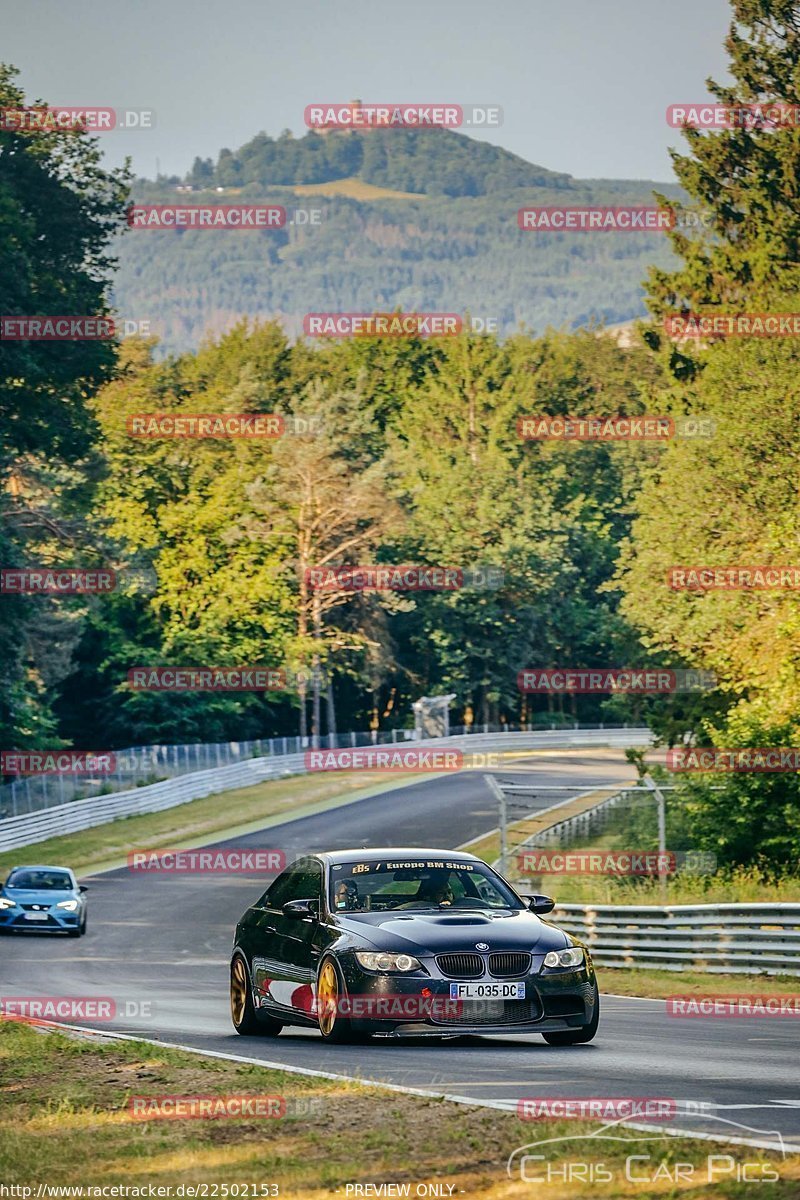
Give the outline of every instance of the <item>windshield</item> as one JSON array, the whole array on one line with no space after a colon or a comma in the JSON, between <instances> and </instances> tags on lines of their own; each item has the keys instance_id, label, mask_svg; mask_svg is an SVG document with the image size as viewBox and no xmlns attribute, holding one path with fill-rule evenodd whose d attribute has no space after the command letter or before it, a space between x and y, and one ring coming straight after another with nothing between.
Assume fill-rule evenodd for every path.
<instances>
[{"instance_id":1,"label":"windshield","mask_svg":"<svg viewBox=\"0 0 800 1200\"><path fill-rule=\"evenodd\" d=\"M65 871L28 869L13 871L6 882L6 887L11 888L34 890L71 890L73 885L70 877Z\"/></svg>"},{"instance_id":2,"label":"windshield","mask_svg":"<svg viewBox=\"0 0 800 1200\"><path fill-rule=\"evenodd\" d=\"M434 860L398 860L383 862L356 862L333 865L330 876L330 908L334 912L452 909L520 909L525 907L509 888L484 864Z\"/></svg>"}]
</instances>

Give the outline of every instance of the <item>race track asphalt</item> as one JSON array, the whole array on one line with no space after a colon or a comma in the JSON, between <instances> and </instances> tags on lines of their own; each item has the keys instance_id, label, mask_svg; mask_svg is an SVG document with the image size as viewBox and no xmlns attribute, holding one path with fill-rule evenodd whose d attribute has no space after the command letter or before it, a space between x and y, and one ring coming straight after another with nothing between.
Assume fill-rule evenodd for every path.
<instances>
[{"instance_id":1,"label":"race track asphalt","mask_svg":"<svg viewBox=\"0 0 800 1200\"><path fill-rule=\"evenodd\" d=\"M90 888L89 933L79 940L35 934L0 938L0 993L1 997L86 996L114 998L118 1016L106 1028L192 1047L508 1105L529 1097L659 1097L679 1101L679 1128L772 1142L779 1132L791 1145L800 1146L800 1038L796 1019L669 1018L663 1001L603 996L600 1033L590 1046L551 1048L538 1035L415 1042L376 1040L357 1046L328 1046L313 1032L285 1029L278 1038L242 1038L233 1033L228 1013L227 970L234 922L264 887L264 879L252 876L169 874L149 875L121 870L86 878ZM497 825L496 806L481 773L466 772L419 783L214 845L284 849L288 857L315 850L379 845L454 848ZM576 790L633 780L621 750L579 749L523 757L497 774L541 786L574 786ZM540 794L535 804L543 809L565 798L565 793Z\"/></svg>"}]
</instances>

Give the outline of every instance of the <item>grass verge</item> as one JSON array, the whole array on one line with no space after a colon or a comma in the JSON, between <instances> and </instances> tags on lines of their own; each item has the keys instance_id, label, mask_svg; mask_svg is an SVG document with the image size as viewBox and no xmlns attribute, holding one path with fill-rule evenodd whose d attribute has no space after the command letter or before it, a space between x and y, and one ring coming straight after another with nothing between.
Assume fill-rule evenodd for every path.
<instances>
[{"instance_id":1,"label":"grass verge","mask_svg":"<svg viewBox=\"0 0 800 1200\"><path fill-rule=\"evenodd\" d=\"M667 878L666 894L667 904L775 903L800 901L800 878L796 873L777 872L770 878L754 867L720 867L713 874L701 875L677 874ZM661 881L654 877L616 877L595 875L591 876L541 876L537 881L529 880L525 890L535 891L534 882L541 882L543 892L552 887L561 903L663 905ZM569 847L570 851L579 852L608 849L601 845L589 847Z\"/></svg>"},{"instance_id":2,"label":"grass verge","mask_svg":"<svg viewBox=\"0 0 800 1200\"><path fill-rule=\"evenodd\" d=\"M672 971L644 968L631 970L602 967L597 967L598 978L601 992L634 997L662 998L675 995L701 994L730 995L800 994L800 978L787 976L747 975L706 973L692 970Z\"/></svg>"},{"instance_id":3,"label":"grass verge","mask_svg":"<svg viewBox=\"0 0 800 1200\"><path fill-rule=\"evenodd\" d=\"M517 852L514 848L527 841L532 840L539 834L556 824L589 811L604 799L613 794L619 788L610 787L586 793L559 804L555 812L550 809L543 810L529 815L508 825L510 856L513 860ZM491 863L500 857L500 835L497 829L475 839L461 848Z\"/></svg>"},{"instance_id":4,"label":"grass verge","mask_svg":"<svg viewBox=\"0 0 800 1200\"><path fill-rule=\"evenodd\" d=\"M800 874L786 871L767 874L753 866L722 867L709 874L676 874L667 877L665 890L662 880L657 877L596 875L533 875L518 877L515 864L518 843L565 818L588 809L602 797L599 793L580 802L572 802L557 814L539 813L535 818L509 824L509 862L506 874L522 892L542 892L555 896L560 903L661 905L666 904L776 903L800 901ZM576 854L626 849L616 833L586 841L576 840L563 845L537 846L552 853L566 852ZM460 847L492 864L500 858L500 839L496 830Z\"/></svg>"},{"instance_id":5,"label":"grass verge","mask_svg":"<svg viewBox=\"0 0 800 1200\"><path fill-rule=\"evenodd\" d=\"M62 863L83 874L121 864L130 849L169 847L181 848L213 841L216 833L222 838L262 827L273 819L292 819L320 809L414 782L417 776L407 774L400 784L387 778L386 772L326 772L268 781L251 787L216 794L158 812L123 818L107 824L0 853L0 879L14 865L21 862Z\"/></svg>"},{"instance_id":6,"label":"grass verge","mask_svg":"<svg viewBox=\"0 0 800 1200\"><path fill-rule=\"evenodd\" d=\"M128 851L135 848L187 848L213 841L216 833L220 839L247 833L283 819L293 819L343 803L412 784L422 779L436 779L429 773L404 773L400 779L384 771L336 771L272 780L250 787L216 794L156 813L124 818L90 829L53 838L14 850L0 852L0 880L13 865L23 862L62 863L83 874L123 865ZM499 751L495 756L499 760L547 756L548 751L514 752Z\"/></svg>"},{"instance_id":7,"label":"grass verge","mask_svg":"<svg viewBox=\"0 0 800 1200\"><path fill-rule=\"evenodd\" d=\"M278 1186L278 1195L320 1200L339 1189L344 1196L382 1193L352 1190L352 1184L409 1184L409 1195L421 1194L419 1184L438 1184L440 1196L463 1195L480 1200L512 1200L533 1195L530 1181L506 1175L507 1157L518 1148L550 1138L570 1139L528 1151L545 1154L546 1161L528 1163L529 1174L554 1176L545 1192L553 1200L594 1195L652 1200L686 1190L693 1196L713 1194L721 1200L752 1195L752 1183L735 1183L742 1163L750 1162L749 1179L759 1175L773 1179L769 1195L780 1200L798 1196L800 1156L733 1146L714 1145L668 1134L651 1141L629 1129L625 1142L585 1138L598 1125L580 1121L523 1121L513 1114L266 1069L128 1041L103 1044L4 1020L0 1024L0 1101L5 1112L0 1134L0 1181L20 1186L75 1186L175 1187L180 1184ZM239 1094L282 1096L287 1114L277 1119L132 1120L129 1114L133 1096L227 1096ZM635 1163L638 1182L626 1178L626 1159L633 1154L650 1156ZM680 1188L669 1185L677 1164L683 1164L685 1182ZM708 1154L718 1156L712 1171ZM534 1045L520 1053L536 1055ZM259 1190L249 1196L276 1194Z\"/></svg>"}]
</instances>

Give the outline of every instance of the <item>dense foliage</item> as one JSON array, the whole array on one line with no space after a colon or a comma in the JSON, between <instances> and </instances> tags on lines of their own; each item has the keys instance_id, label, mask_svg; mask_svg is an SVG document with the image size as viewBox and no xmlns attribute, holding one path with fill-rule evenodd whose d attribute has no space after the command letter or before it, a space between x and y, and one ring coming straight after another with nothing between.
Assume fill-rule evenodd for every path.
<instances>
[{"instance_id":1,"label":"dense foliage","mask_svg":"<svg viewBox=\"0 0 800 1200\"><path fill-rule=\"evenodd\" d=\"M4 340L0 352L0 560L5 567L41 559L72 560L88 503L88 486L98 464L97 434L87 402L88 392L109 376L115 360L111 344L100 341L63 342ZM0 312L4 315L99 315L108 311L106 296L110 240L123 221L122 205L126 192L125 172L104 172L95 145L83 133L26 133L4 128L0 130ZM45 692L66 668L76 634L73 611L63 611L43 596L33 605L16 596L3 596L0 637L0 739L4 745L19 741L33 745L54 735L54 724ZM13 69L0 65L0 109L20 108L25 102Z\"/></svg>"},{"instance_id":2,"label":"dense foliage","mask_svg":"<svg viewBox=\"0 0 800 1200\"><path fill-rule=\"evenodd\" d=\"M692 563L706 566L799 565L797 428L800 415L800 353L795 339L717 339L660 347L663 337L649 338L661 355L675 400L714 416L717 431L713 440L672 444L637 497L637 516L621 561L622 612L648 646L668 656L676 654L715 671L721 684L713 706L698 709L693 727L700 741L722 748L800 746L800 628L797 591L777 590L671 592L662 585L667 566ZM676 173L693 200L712 215L708 231L693 240L672 237L683 261L675 273L651 275L651 306L655 312L781 313L797 309L797 283L800 266L800 128L790 124L772 128L757 124L710 132L685 131L690 154L675 154ZM784 771L772 776L740 774L703 776L691 787L696 834L725 860L742 861L760 853L786 860L800 851L800 775ZM727 105L800 101L800 16L792 0L734 0L734 20L727 42L732 83L724 87L711 83L712 94Z\"/></svg>"},{"instance_id":3,"label":"dense foliage","mask_svg":"<svg viewBox=\"0 0 800 1200\"><path fill-rule=\"evenodd\" d=\"M675 261L664 236L653 232L606 232L596 235L518 229L517 210L527 205L653 205L652 184L620 181L537 180L524 187L509 187L453 198L434 193L408 198L294 192L256 182L239 189L180 193L166 183L136 183L135 196L140 203L197 203L276 202L285 206L291 218L296 209L319 214L319 225L298 222L268 231L181 231L133 230L118 246L120 265L114 283L114 302L126 317L147 322L160 340L160 353L197 349L208 330L220 335L242 318L279 319L291 337L303 334L303 315L310 312L410 310L466 313L487 320L501 337L525 329L542 332L548 327L581 327L596 319L612 325L646 314L642 278L652 262L667 270ZM478 157L484 144L442 132L441 138L452 137ZM436 135L423 161L431 174L437 170ZM675 198L681 191L675 187L663 189Z\"/></svg>"},{"instance_id":4,"label":"dense foliage","mask_svg":"<svg viewBox=\"0 0 800 1200\"><path fill-rule=\"evenodd\" d=\"M296 727L297 694L234 701L130 694L123 683L128 663L164 662L311 666L315 655L332 681L341 727L363 726L391 700L392 724L409 724L411 699L429 690L450 689L483 721L515 720L547 705L543 696L526 707L515 676L532 659L579 664L615 659L626 639L612 602L597 593L612 572L617 538L627 529L636 485L658 449L523 443L516 433L516 418L536 408L588 413L597 409L597 387L613 411L641 412L658 370L644 350L619 353L612 340L589 333L513 339L504 347L488 336L421 342L348 344L317 352L287 342L276 325L236 329L197 354L158 364L140 342L124 347L118 378L100 392L95 405L109 467L96 506L128 557L146 556L158 575L158 590L145 607L132 599L119 611L104 605L92 618L76 655L82 670L69 707L73 736L105 722L106 740L235 736ZM420 563L500 568L500 586L443 593L363 593L324 599L318 614L302 583L306 569L322 562ZM125 430L129 415L154 412L277 412L317 418L324 432L269 441L134 439Z\"/></svg>"},{"instance_id":5,"label":"dense foliage","mask_svg":"<svg viewBox=\"0 0 800 1200\"><path fill-rule=\"evenodd\" d=\"M670 566L800 565L797 490L800 354L793 339L712 339L671 346L652 325L640 344L624 347L598 330L351 341L313 346L292 337L292 323L257 319L323 309L434 308L500 315L508 328L551 293L589 311L606 310L619 279L645 255L656 264L648 285L654 314L711 306L728 313L792 309L800 240L797 176L800 129L784 127L685 133L689 153L674 160L690 206L712 213L707 232L673 235L673 269L648 237L554 239L518 233L513 217L518 203L583 202L600 194L556 176L515 191L519 161L475 151L476 187L457 197L419 165L442 152L448 171L471 144L453 135L368 135L398 151L396 161L370 161L359 137L255 138L247 150L195 168L195 180L209 186L230 169L247 194L308 175L307 155L327 179L355 173L382 186L439 193L422 201L333 201L324 227L271 234L130 233L117 286L129 316L162 315L171 321L166 347L187 346L201 326L217 332L198 350L171 354L142 339L121 344L112 378L103 353L85 346L20 345L2 373L5 560L101 561L139 569L152 587L131 586L90 602L3 599L8 653L3 704L9 742L30 747L59 736L79 746L239 738L288 732L410 725L412 701L425 692L455 692L454 722L646 718L669 744L689 740L722 747L800 747L800 623L792 590L671 591L666 578ZM121 207L123 180L100 172L90 144L0 135L0 207L21 216L0 239L0 283L7 312L104 309L105 246ZM800 851L798 773L697 776L670 810L687 822L683 844L715 851L723 863L790 863ZM724 102L799 101L800 51L794 5L785 0L733 0L730 86L714 91ZM523 696L515 680L520 668L647 665L708 669L718 676L714 691L666 699ZM701 414L713 420L713 435L648 442L523 442L516 430L519 416L536 415ZM417 593L313 592L305 571L318 564L422 564L493 570L493 586ZM265 413L316 420L315 429L270 440L133 438L125 422L136 414ZM165 695L128 688L131 665L285 667L286 687L270 693ZM53 220L77 225L54 273L39 252ZM606 184L604 195L632 201L627 185ZM45 211L30 197L42 186L51 197ZM7 72L3 96L21 102ZM489 192L494 167L505 190Z\"/></svg>"},{"instance_id":6,"label":"dense foliage","mask_svg":"<svg viewBox=\"0 0 800 1200\"><path fill-rule=\"evenodd\" d=\"M223 148L214 167L212 161L197 158L185 181L197 187L242 187L249 184L268 186L322 183L352 177L381 188L429 195L474 196L521 187L569 187L571 177L531 164L500 147L472 140L449 129L375 129L366 131L340 130L324 133L310 131L301 138L294 138L288 129L276 140L262 132L235 152Z\"/></svg>"}]
</instances>

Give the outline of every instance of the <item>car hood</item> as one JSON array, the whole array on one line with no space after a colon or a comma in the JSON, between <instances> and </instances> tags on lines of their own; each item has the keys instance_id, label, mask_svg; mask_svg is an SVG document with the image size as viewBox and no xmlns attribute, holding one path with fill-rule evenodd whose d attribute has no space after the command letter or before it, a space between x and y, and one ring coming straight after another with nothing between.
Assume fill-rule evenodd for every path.
<instances>
[{"instance_id":1,"label":"car hood","mask_svg":"<svg viewBox=\"0 0 800 1200\"><path fill-rule=\"evenodd\" d=\"M0 894L15 901L18 905L32 903L46 904L51 906L63 900L78 898L78 894L71 889L31 889L1 888Z\"/></svg>"},{"instance_id":2,"label":"car hood","mask_svg":"<svg viewBox=\"0 0 800 1200\"><path fill-rule=\"evenodd\" d=\"M528 911L487 915L477 912L448 913L443 911L421 913L373 913L338 915L336 924L355 941L383 950L410 953L416 955L475 951L477 942L487 943L490 951L524 950L539 953L562 948L570 942L563 932Z\"/></svg>"}]
</instances>

